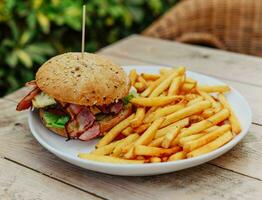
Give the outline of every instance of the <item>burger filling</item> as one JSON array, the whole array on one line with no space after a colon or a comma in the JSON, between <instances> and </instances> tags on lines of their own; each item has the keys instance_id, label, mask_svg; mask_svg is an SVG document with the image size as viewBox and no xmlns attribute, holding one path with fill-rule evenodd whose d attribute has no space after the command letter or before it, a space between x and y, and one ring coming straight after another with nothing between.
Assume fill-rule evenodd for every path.
<instances>
[{"instance_id":1,"label":"burger filling","mask_svg":"<svg viewBox=\"0 0 262 200\"><path fill-rule=\"evenodd\" d=\"M87 141L98 136L107 131L124 118L131 113L131 108L127 105L129 100L132 98L133 94L131 94L124 98L123 101L119 100L118 102L112 103L109 105L97 106L95 105L90 107L68 103L61 102L56 100L40 90L37 86L35 82L29 82L34 87L31 92L23 98L17 106L17 110L19 111L27 109L33 107L44 111L43 119L47 127L54 128L58 128L65 129L67 134L68 138L76 138L82 140Z\"/></svg>"}]
</instances>

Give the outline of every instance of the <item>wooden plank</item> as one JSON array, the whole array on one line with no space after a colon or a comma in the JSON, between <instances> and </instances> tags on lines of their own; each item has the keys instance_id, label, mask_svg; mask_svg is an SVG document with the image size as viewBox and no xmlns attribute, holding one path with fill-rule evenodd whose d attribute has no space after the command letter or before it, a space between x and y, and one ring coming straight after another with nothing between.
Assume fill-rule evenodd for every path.
<instances>
[{"instance_id":1,"label":"wooden plank","mask_svg":"<svg viewBox=\"0 0 262 200\"><path fill-rule=\"evenodd\" d=\"M250 56L234 53L189 45L174 42L134 35L103 49L99 52L104 52L113 53L122 57L131 58L152 63L164 64L168 66L185 66L190 70L230 80L262 86L262 81L261 77L262 73L262 59L257 57Z\"/></svg>"},{"instance_id":2,"label":"wooden plank","mask_svg":"<svg viewBox=\"0 0 262 200\"><path fill-rule=\"evenodd\" d=\"M239 82L226 80L222 78L218 78L223 81L227 84L233 87L239 91L247 100L248 101L253 113L253 122L262 125L262 109L261 105L262 99L262 87L260 87L252 85L240 83ZM120 64L121 65L148 65L152 65L152 64L134 59L120 57L110 53L111 52L100 52L100 54L102 54L106 56L112 60L113 61Z\"/></svg>"},{"instance_id":3,"label":"wooden plank","mask_svg":"<svg viewBox=\"0 0 262 200\"><path fill-rule=\"evenodd\" d=\"M15 103L5 100L0 100L2 114L0 117L1 126L0 133L1 138L0 143L1 148L0 155L6 157L36 170L51 177L58 179L82 189L86 191L93 192L100 196L110 199L169 199L175 197L183 199L222 199L256 199L261 197L262 193L261 189L262 185L262 172L245 166L244 163L238 167L234 165L228 156L227 161L230 163L229 168L226 160L221 167L236 171L236 173L208 164L201 165L192 169L183 170L178 172L165 175L149 177L122 177L106 175L93 172L76 167L59 159L39 145L31 135L28 129L26 112L23 113L9 112L15 108ZM256 165L256 169L262 167L261 161L251 159L254 153L261 156L261 148L255 152L250 151L249 154L244 154L246 151L246 143L251 144L262 139L261 133L262 129L260 126L253 125L249 135L244 139L243 144L236 147L232 156L237 157L235 163L248 160L245 156L249 156L248 165L251 166ZM242 173L251 177L241 175Z\"/></svg>"},{"instance_id":4,"label":"wooden plank","mask_svg":"<svg viewBox=\"0 0 262 200\"><path fill-rule=\"evenodd\" d=\"M4 99L10 100L15 102L19 102L31 89L28 87L23 87L19 89L14 92L9 94L4 97Z\"/></svg>"},{"instance_id":5,"label":"wooden plank","mask_svg":"<svg viewBox=\"0 0 262 200\"><path fill-rule=\"evenodd\" d=\"M0 199L5 200L48 200L52 199L61 200L82 199L91 200L100 199L82 191L68 185L47 177L36 172L16 164L7 160L0 158Z\"/></svg>"}]
</instances>

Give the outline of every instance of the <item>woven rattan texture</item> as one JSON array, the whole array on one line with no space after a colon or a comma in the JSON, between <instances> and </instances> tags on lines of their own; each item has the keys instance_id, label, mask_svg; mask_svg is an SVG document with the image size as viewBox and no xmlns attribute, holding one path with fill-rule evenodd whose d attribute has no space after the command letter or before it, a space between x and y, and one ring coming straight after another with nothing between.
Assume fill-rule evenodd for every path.
<instances>
[{"instance_id":1,"label":"woven rattan texture","mask_svg":"<svg viewBox=\"0 0 262 200\"><path fill-rule=\"evenodd\" d=\"M262 0L186 0L182 1L172 8L158 20L146 29L142 34L148 36L172 40L194 44L200 44L241 53L262 56Z\"/></svg>"}]
</instances>

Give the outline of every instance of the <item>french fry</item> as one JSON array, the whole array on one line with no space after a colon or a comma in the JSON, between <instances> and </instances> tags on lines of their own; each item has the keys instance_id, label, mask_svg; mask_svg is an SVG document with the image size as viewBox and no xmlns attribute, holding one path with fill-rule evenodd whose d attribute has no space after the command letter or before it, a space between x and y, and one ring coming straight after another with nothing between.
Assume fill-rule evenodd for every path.
<instances>
[{"instance_id":1,"label":"french fry","mask_svg":"<svg viewBox=\"0 0 262 200\"><path fill-rule=\"evenodd\" d=\"M156 110L160 108L158 107L152 107L149 109L148 110L145 115L144 121L142 122L147 123L149 123L149 120L150 122L152 118L155 113Z\"/></svg>"},{"instance_id":2,"label":"french fry","mask_svg":"<svg viewBox=\"0 0 262 200\"><path fill-rule=\"evenodd\" d=\"M112 163L119 164L140 164L144 163L144 160L128 160L114 157L108 156L98 155L85 153L82 153L78 154L78 157L83 159L95 161L102 162Z\"/></svg>"},{"instance_id":3,"label":"french fry","mask_svg":"<svg viewBox=\"0 0 262 200\"><path fill-rule=\"evenodd\" d=\"M164 136L157 138L152 141L148 146L155 147L160 147L163 141L164 137Z\"/></svg>"},{"instance_id":4,"label":"french fry","mask_svg":"<svg viewBox=\"0 0 262 200\"><path fill-rule=\"evenodd\" d=\"M160 119L155 120L150 126L140 137L134 144L134 146L139 145L148 145L153 139L157 130L161 124L164 120L163 118L158 118ZM124 156L126 158L130 159L130 158L134 157L133 150L135 149L131 148Z\"/></svg>"},{"instance_id":5,"label":"french fry","mask_svg":"<svg viewBox=\"0 0 262 200\"><path fill-rule=\"evenodd\" d=\"M134 149L134 153L135 155L152 156L158 156L156 157L164 156L168 156L177 152L181 150L181 147L177 146L169 149L165 149L156 147L150 147L142 145L136 145Z\"/></svg>"},{"instance_id":6,"label":"french fry","mask_svg":"<svg viewBox=\"0 0 262 200\"><path fill-rule=\"evenodd\" d=\"M138 92L143 92L146 88L147 87L144 83L138 82L137 81L134 85L134 86Z\"/></svg>"},{"instance_id":7,"label":"french fry","mask_svg":"<svg viewBox=\"0 0 262 200\"><path fill-rule=\"evenodd\" d=\"M201 121L205 119L203 117L196 114L189 117L190 124L196 123Z\"/></svg>"},{"instance_id":8,"label":"french fry","mask_svg":"<svg viewBox=\"0 0 262 200\"><path fill-rule=\"evenodd\" d=\"M147 82L142 76L138 75L137 77L137 81L142 83L147 86L149 84Z\"/></svg>"},{"instance_id":9,"label":"french fry","mask_svg":"<svg viewBox=\"0 0 262 200\"><path fill-rule=\"evenodd\" d=\"M148 109L146 113L145 118L146 118L157 110L159 107L152 107Z\"/></svg>"},{"instance_id":10,"label":"french fry","mask_svg":"<svg viewBox=\"0 0 262 200\"><path fill-rule=\"evenodd\" d=\"M177 136L180 130L180 128L178 125L177 127L170 129L168 133L164 136L161 146L164 148L169 148L172 142Z\"/></svg>"},{"instance_id":11,"label":"french fry","mask_svg":"<svg viewBox=\"0 0 262 200\"><path fill-rule=\"evenodd\" d=\"M201 114L201 118L202 116L205 120L206 119L212 116L216 113L214 109L212 108L211 108L204 110Z\"/></svg>"},{"instance_id":12,"label":"french fry","mask_svg":"<svg viewBox=\"0 0 262 200\"><path fill-rule=\"evenodd\" d=\"M201 92L202 91L209 93L217 93L215 92L221 93L228 92L230 91L230 87L229 87L226 85L219 85L213 86L203 85L199 85L198 88Z\"/></svg>"},{"instance_id":13,"label":"french fry","mask_svg":"<svg viewBox=\"0 0 262 200\"><path fill-rule=\"evenodd\" d=\"M132 128L130 127L128 127L124 129L121 133L126 136L127 136L133 133L134 132Z\"/></svg>"},{"instance_id":14,"label":"french fry","mask_svg":"<svg viewBox=\"0 0 262 200\"><path fill-rule=\"evenodd\" d=\"M168 161L174 161L181 160L186 158L186 152L182 151L178 152L174 154L169 157Z\"/></svg>"},{"instance_id":15,"label":"french fry","mask_svg":"<svg viewBox=\"0 0 262 200\"><path fill-rule=\"evenodd\" d=\"M229 112L227 109L224 109L209 118L205 120L203 120L190 126L190 127L182 131L181 132L178 137L180 138L183 137L195 134L200 132L217 124L222 121L223 121L228 118L230 113Z\"/></svg>"},{"instance_id":16,"label":"french fry","mask_svg":"<svg viewBox=\"0 0 262 200\"><path fill-rule=\"evenodd\" d=\"M224 108L228 109L230 111L230 115L229 120L231 124L232 128L232 131L237 134L239 134L241 131L241 127L239 122L232 108L227 100L223 94L218 94L218 98L221 103L222 104Z\"/></svg>"},{"instance_id":17,"label":"french fry","mask_svg":"<svg viewBox=\"0 0 262 200\"><path fill-rule=\"evenodd\" d=\"M215 126L217 125L213 126L204 130L203 129L203 133L209 133L214 131L218 129L219 127L220 126Z\"/></svg>"},{"instance_id":18,"label":"french fry","mask_svg":"<svg viewBox=\"0 0 262 200\"><path fill-rule=\"evenodd\" d=\"M166 105L174 101L181 99L181 96L172 96L168 97L147 97L149 98L138 97L132 98L130 101L131 103L138 106L151 107L157 107Z\"/></svg>"},{"instance_id":19,"label":"french fry","mask_svg":"<svg viewBox=\"0 0 262 200\"><path fill-rule=\"evenodd\" d=\"M234 138L234 133L228 131L221 136L209 143L199 148L194 150L187 154L187 157L195 157L208 153L217 149L227 143Z\"/></svg>"},{"instance_id":20,"label":"french fry","mask_svg":"<svg viewBox=\"0 0 262 200\"><path fill-rule=\"evenodd\" d=\"M168 77L168 75L163 75L165 76L162 76L158 79L149 85L147 89L140 94L142 97L148 97L156 87Z\"/></svg>"},{"instance_id":21,"label":"french fry","mask_svg":"<svg viewBox=\"0 0 262 200\"><path fill-rule=\"evenodd\" d=\"M130 151L133 147L135 142L133 142L129 144L122 148L122 154L127 154L125 153L129 152L129 149Z\"/></svg>"},{"instance_id":22,"label":"french fry","mask_svg":"<svg viewBox=\"0 0 262 200\"><path fill-rule=\"evenodd\" d=\"M186 77L185 82L187 83L191 83L196 84L197 82L197 81L189 77Z\"/></svg>"},{"instance_id":23,"label":"french fry","mask_svg":"<svg viewBox=\"0 0 262 200\"><path fill-rule=\"evenodd\" d=\"M200 96L196 98L191 100L187 103L187 106L189 106L202 101L204 100L204 98Z\"/></svg>"},{"instance_id":24,"label":"french fry","mask_svg":"<svg viewBox=\"0 0 262 200\"><path fill-rule=\"evenodd\" d=\"M119 123L114 127L100 140L96 146L98 148L99 148L108 144L113 141L120 132L130 125L130 123L133 119L135 115L133 114L131 115L127 118Z\"/></svg>"},{"instance_id":25,"label":"french fry","mask_svg":"<svg viewBox=\"0 0 262 200\"><path fill-rule=\"evenodd\" d=\"M184 67L181 67L176 70L174 70L161 82L159 84L152 92L149 96L150 97L155 97L159 96L162 92L169 88L170 85L174 77L179 76L177 75L182 75L184 73L185 69Z\"/></svg>"},{"instance_id":26,"label":"french fry","mask_svg":"<svg viewBox=\"0 0 262 200\"><path fill-rule=\"evenodd\" d=\"M198 91L202 97L206 100L210 101L212 104L212 106L214 110L214 112L217 112L222 109L220 104L208 93L200 90L199 90Z\"/></svg>"},{"instance_id":27,"label":"french fry","mask_svg":"<svg viewBox=\"0 0 262 200\"><path fill-rule=\"evenodd\" d=\"M223 107L221 103L220 102L216 102L213 107L214 107L214 109L216 113L223 109Z\"/></svg>"},{"instance_id":28,"label":"french fry","mask_svg":"<svg viewBox=\"0 0 262 200\"><path fill-rule=\"evenodd\" d=\"M145 123L147 124L143 124L138 127L134 129L134 132L140 135L142 133L150 126L150 123Z\"/></svg>"},{"instance_id":29,"label":"french fry","mask_svg":"<svg viewBox=\"0 0 262 200\"><path fill-rule=\"evenodd\" d=\"M177 126L180 126L178 127L182 128L189 125L189 118L185 118L172 124L163 128L159 129L156 133L155 138L163 137L169 130Z\"/></svg>"},{"instance_id":30,"label":"french fry","mask_svg":"<svg viewBox=\"0 0 262 200\"><path fill-rule=\"evenodd\" d=\"M150 122L156 120L158 118L166 116L179 110L185 107L185 105L183 104L177 104L169 106L168 106L161 108L159 108L159 109L155 111L154 115L152 117L151 121L148 122Z\"/></svg>"},{"instance_id":31,"label":"french fry","mask_svg":"<svg viewBox=\"0 0 262 200\"><path fill-rule=\"evenodd\" d=\"M160 118L156 120L155 120L150 126L141 136L136 142L135 145L146 145L150 143L153 139L155 136L155 134L159 127L160 127L164 120L164 118Z\"/></svg>"},{"instance_id":32,"label":"french fry","mask_svg":"<svg viewBox=\"0 0 262 200\"><path fill-rule=\"evenodd\" d=\"M190 101L202 96L198 95L200 94L189 93L188 94L184 94L186 95L184 96L186 100ZM203 98L202 100L204 100Z\"/></svg>"},{"instance_id":33,"label":"french fry","mask_svg":"<svg viewBox=\"0 0 262 200\"><path fill-rule=\"evenodd\" d=\"M179 143L179 145L183 146L187 143L195 140L199 138L200 138L206 134L203 133L198 133L200 134L196 134L180 138ZM171 144L171 146L174 146L178 144L174 142L174 143Z\"/></svg>"},{"instance_id":34,"label":"french fry","mask_svg":"<svg viewBox=\"0 0 262 200\"><path fill-rule=\"evenodd\" d=\"M123 147L124 147L132 143L138 139L139 137L139 135L137 134L132 134L122 140L120 143L119 141L113 150L112 155L113 156L118 157L122 152Z\"/></svg>"},{"instance_id":35,"label":"french fry","mask_svg":"<svg viewBox=\"0 0 262 200\"><path fill-rule=\"evenodd\" d=\"M180 76L176 76L178 77L175 77L172 81L170 86L168 90L168 96L177 95L179 93L179 89L182 83L182 77Z\"/></svg>"},{"instance_id":36,"label":"french fry","mask_svg":"<svg viewBox=\"0 0 262 200\"><path fill-rule=\"evenodd\" d=\"M156 80L160 78L160 75L158 74L152 74L146 73L142 73L141 75L144 79L148 81L151 80L155 81Z\"/></svg>"},{"instance_id":37,"label":"french fry","mask_svg":"<svg viewBox=\"0 0 262 200\"><path fill-rule=\"evenodd\" d=\"M169 87L171 83L174 78L175 77L179 74L178 73L177 71L173 71L170 75L157 86L152 92L149 96L150 97L155 97L159 96L162 92L169 88Z\"/></svg>"},{"instance_id":38,"label":"french fry","mask_svg":"<svg viewBox=\"0 0 262 200\"><path fill-rule=\"evenodd\" d=\"M136 70L134 69L132 69L129 74L129 78L132 86L134 86L135 82L136 82L137 74Z\"/></svg>"},{"instance_id":39,"label":"french fry","mask_svg":"<svg viewBox=\"0 0 262 200\"><path fill-rule=\"evenodd\" d=\"M117 141L113 142L100 148L98 148L92 151L91 154L100 155L107 155L111 153L120 141Z\"/></svg>"},{"instance_id":40,"label":"french fry","mask_svg":"<svg viewBox=\"0 0 262 200\"><path fill-rule=\"evenodd\" d=\"M166 116L165 120L161 126L161 128L171 124L182 119L192 115L196 113L200 112L210 107L211 105L212 104L208 101L201 101L203 102L196 103L192 105L186 107L176 112Z\"/></svg>"},{"instance_id":41,"label":"french fry","mask_svg":"<svg viewBox=\"0 0 262 200\"><path fill-rule=\"evenodd\" d=\"M216 102L210 94L204 91L202 91L199 89L197 90L200 95L206 100L210 101L212 104L216 103Z\"/></svg>"},{"instance_id":42,"label":"french fry","mask_svg":"<svg viewBox=\"0 0 262 200\"><path fill-rule=\"evenodd\" d=\"M188 92L195 88L196 86L196 84L194 83L184 83L181 87L181 91Z\"/></svg>"},{"instance_id":43,"label":"french fry","mask_svg":"<svg viewBox=\"0 0 262 200\"><path fill-rule=\"evenodd\" d=\"M160 163L161 162L161 158L157 157L151 157L149 160L150 163Z\"/></svg>"},{"instance_id":44,"label":"french fry","mask_svg":"<svg viewBox=\"0 0 262 200\"><path fill-rule=\"evenodd\" d=\"M155 120L154 119L155 112L151 112L153 113L148 114L144 119L143 123L150 123Z\"/></svg>"},{"instance_id":45,"label":"french fry","mask_svg":"<svg viewBox=\"0 0 262 200\"><path fill-rule=\"evenodd\" d=\"M130 123L131 128L133 128L133 129L141 125L143 122L145 115L145 108L141 107L140 107L138 108L137 108L136 112L135 117Z\"/></svg>"},{"instance_id":46,"label":"french fry","mask_svg":"<svg viewBox=\"0 0 262 200\"><path fill-rule=\"evenodd\" d=\"M185 71L186 71L185 67L181 66L182 67L179 67L172 70L177 70L178 74L178 76L184 76L185 75Z\"/></svg>"},{"instance_id":47,"label":"french fry","mask_svg":"<svg viewBox=\"0 0 262 200\"><path fill-rule=\"evenodd\" d=\"M202 137L198 139L188 142L183 145L183 150L187 152L193 151L193 150L198 148L214 140L225 133L226 132L230 130L231 126L229 125L224 125L218 128L214 131L205 135Z\"/></svg>"}]
</instances>

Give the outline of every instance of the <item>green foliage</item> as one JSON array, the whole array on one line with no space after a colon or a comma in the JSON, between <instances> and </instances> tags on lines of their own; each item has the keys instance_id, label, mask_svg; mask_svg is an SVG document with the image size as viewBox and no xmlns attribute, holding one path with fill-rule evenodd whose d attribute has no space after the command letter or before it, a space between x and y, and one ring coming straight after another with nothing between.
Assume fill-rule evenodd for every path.
<instances>
[{"instance_id":1,"label":"green foliage","mask_svg":"<svg viewBox=\"0 0 262 200\"><path fill-rule=\"evenodd\" d=\"M33 79L36 70L47 59L57 54L69 51L79 51L81 47L81 34L82 6L83 2L80 0L0 0L0 96L12 91L22 86L25 82ZM141 31L177 1L178 0L88 0L86 6L86 35L87 39L86 44L86 51L93 52L102 47L116 41L133 33L138 33Z\"/></svg>"}]
</instances>

